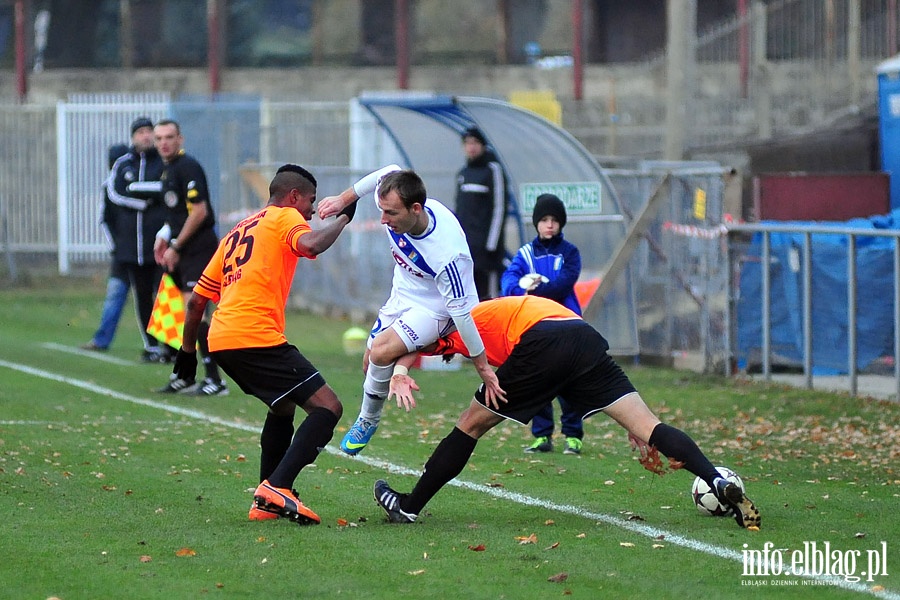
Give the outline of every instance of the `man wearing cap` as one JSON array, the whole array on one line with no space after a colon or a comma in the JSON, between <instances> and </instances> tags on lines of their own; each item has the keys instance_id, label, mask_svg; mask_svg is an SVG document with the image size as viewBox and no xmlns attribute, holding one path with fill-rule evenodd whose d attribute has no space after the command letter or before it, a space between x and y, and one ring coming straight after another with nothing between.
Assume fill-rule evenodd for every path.
<instances>
[{"instance_id":1,"label":"man wearing cap","mask_svg":"<svg viewBox=\"0 0 900 600\"><path fill-rule=\"evenodd\" d=\"M480 301L493 297L497 294L500 274L504 271L505 252L504 227L506 216L506 180L502 167L494 153L487 146L486 138L479 128L471 127L462 134L462 141L467 163L457 174L457 188L455 214L465 233L474 265L474 279Z\"/></svg>"},{"instance_id":2,"label":"man wearing cap","mask_svg":"<svg viewBox=\"0 0 900 600\"><path fill-rule=\"evenodd\" d=\"M110 233L113 246L113 260L121 267L134 294L136 314L144 346L143 360L151 362L168 360L167 352L156 339L145 332L151 317L154 295L158 287L161 271L154 259L153 246L155 234L165 222L167 211L162 202L160 179L163 169L163 161L154 146L153 123L148 117L138 117L131 125L131 144L127 151L116 158L105 183L106 206L103 218ZM85 348L102 349L95 339ZM97 348L87 348L95 344Z\"/></svg>"}]
</instances>

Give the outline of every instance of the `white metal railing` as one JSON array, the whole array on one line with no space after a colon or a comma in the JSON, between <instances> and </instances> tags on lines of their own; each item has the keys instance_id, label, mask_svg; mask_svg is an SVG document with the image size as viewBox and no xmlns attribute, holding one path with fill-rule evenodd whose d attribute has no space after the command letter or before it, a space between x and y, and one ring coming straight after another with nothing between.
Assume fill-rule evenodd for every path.
<instances>
[{"instance_id":1,"label":"white metal railing","mask_svg":"<svg viewBox=\"0 0 900 600\"><path fill-rule=\"evenodd\" d=\"M130 124L137 116L147 116L155 121L168 115L170 105L154 96L150 102L142 96L129 102L126 94L117 94L113 102L105 94L101 97L79 96L74 103L58 103L56 108L57 176L57 227L59 272L65 274L69 273L71 259L105 260L109 250L103 242L99 227L102 211L102 185L109 173L107 150L112 143L130 143Z\"/></svg>"}]
</instances>

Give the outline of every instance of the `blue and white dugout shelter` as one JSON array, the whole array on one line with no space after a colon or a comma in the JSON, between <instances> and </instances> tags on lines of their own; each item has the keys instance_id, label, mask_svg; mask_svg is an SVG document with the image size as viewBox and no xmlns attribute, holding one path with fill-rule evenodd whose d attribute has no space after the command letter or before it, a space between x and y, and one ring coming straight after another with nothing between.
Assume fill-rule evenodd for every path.
<instances>
[{"instance_id":1,"label":"blue and white dugout shelter","mask_svg":"<svg viewBox=\"0 0 900 600\"><path fill-rule=\"evenodd\" d=\"M563 129L534 113L495 99L410 93L361 95L351 106L350 169L360 172L394 162L417 171L425 180L429 195L453 208L455 199L455 173L464 163L460 135L471 125L480 128L505 170L509 181L507 250L510 255L536 235L531 219L535 198L542 193L554 193L562 199L567 208L568 222L564 230L564 237L579 247L583 259L582 280L604 276L603 269L626 236L626 223L615 190L600 165L576 139ZM639 352L636 308L631 271L628 267L617 279L613 288L588 318L609 340L612 354L636 356Z\"/></svg>"}]
</instances>

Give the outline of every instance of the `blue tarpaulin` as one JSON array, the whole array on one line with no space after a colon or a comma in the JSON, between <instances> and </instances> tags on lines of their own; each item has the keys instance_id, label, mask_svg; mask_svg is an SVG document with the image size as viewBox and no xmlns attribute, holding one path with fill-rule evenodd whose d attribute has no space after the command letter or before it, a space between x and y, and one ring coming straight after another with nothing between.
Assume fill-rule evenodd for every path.
<instances>
[{"instance_id":1,"label":"blue tarpaulin","mask_svg":"<svg viewBox=\"0 0 900 600\"><path fill-rule=\"evenodd\" d=\"M812 364L815 375L839 374L848 372L848 277L847 260L848 236L840 234L811 234ZM876 359L893 353L894 311L894 239L889 237L871 237L856 235L857 299L857 369L863 371ZM803 366L803 259L804 227L823 226L821 222L779 222L761 223L797 226L798 233L770 232L770 271L771 365ZM755 233L741 269L739 298L737 304L737 358L741 368L760 364L762 353L762 233ZM900 209L886 215L826 225L860 229L900 229Z\"/></svg>"}]
</instances>

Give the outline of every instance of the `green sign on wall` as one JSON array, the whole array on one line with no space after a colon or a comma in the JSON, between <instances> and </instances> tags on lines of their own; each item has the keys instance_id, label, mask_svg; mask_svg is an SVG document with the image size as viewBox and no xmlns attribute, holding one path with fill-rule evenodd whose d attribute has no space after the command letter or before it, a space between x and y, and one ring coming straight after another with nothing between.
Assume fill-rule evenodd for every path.
<instances>
[{"instance_id":1,"label":"green sign on wall","mask_svg":"<svg viewBox=\"0 0 900 600\"><path fill-rule=\"evenodd\" d=\"M558 196L565 205L568 216L602 215L601 194L601 184L597 182L587 182L571 183L557 182L555 183L529 183L521 185L520 198L523 215L531 215L535 204L536 198L542 194L549 193Z\"/></svg>"}]
</instances>

